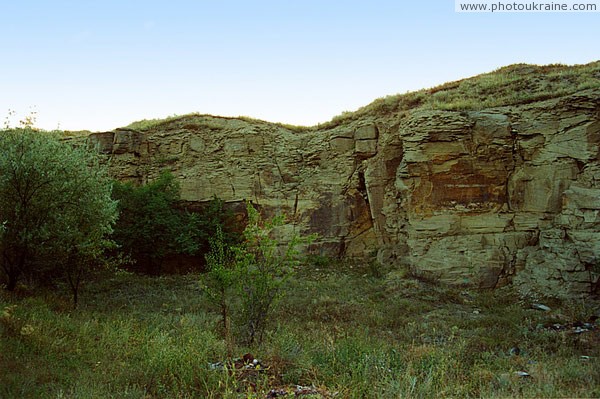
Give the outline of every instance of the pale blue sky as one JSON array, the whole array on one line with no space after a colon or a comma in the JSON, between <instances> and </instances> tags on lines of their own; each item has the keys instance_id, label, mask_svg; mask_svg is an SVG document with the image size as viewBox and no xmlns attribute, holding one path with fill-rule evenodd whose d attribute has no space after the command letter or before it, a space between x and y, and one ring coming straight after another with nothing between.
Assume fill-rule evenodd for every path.
<instances>
[{"instance_id":1,"label":"pale blue sky","mask_svg":"<svg viewBox=\"0 0 600 399\"><path fill-rule=\"evenodd\" d=\"M196 112L230 116L244 115L276 122L310 125L329 120L344 111L354 110L381 96L415 90L493 70L499 67L518 62L541 64L554 63L579 64L600 59L600 13L487 14L454 12L454 0L387 1L287 0L272 1L252 0L139 1L135 0L71 1L0 0L0 116L4 117L10 108L22 117L33 107L38 113L38 126L45 128L107 130L126 125L135 120Z\"/></svg>"}]
</instances>

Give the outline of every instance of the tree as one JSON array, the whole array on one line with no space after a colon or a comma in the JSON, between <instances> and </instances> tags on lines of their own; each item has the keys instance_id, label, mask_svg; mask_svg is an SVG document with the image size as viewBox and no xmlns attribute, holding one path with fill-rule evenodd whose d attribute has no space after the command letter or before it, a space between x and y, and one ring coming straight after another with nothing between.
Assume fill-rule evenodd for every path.
<instances>
[{"instance_id":1,"label":"tree","mask_svg":"<svg viewBox=\"0 0 600 399\"><path fill-rule=\"evenodd\" d=\"M135 186L131 183L121 183L117 181L114 183L113 198L118 201L119 216L112 237L119 247L136 262L145 265L148 273L159 274L164 258L174 252L176 231L180 221L179 215L173 206L179 199L179 187L171 174L162 173L158 179L144 186Z\"/></svg>"},{"instance_id":2,"label":"tree","mask_svg":"<svg viewBox=\"0 0 600 399\"><path fill-rule=\"evenodd\" d=\"M66 276L71 283L75 302L82 273L90 265L89 260L99 256L106 244L106 239L116 218L116 204L111 198L111 184L105 169L100 166L95 154L82 146L75 146L65 143L58 133L38 131L29 126L0 131L0 222L3 226L0 242L1 264L8 290L14 290L19 279L23 277L36 280L47 277Z\"/></svg>"},{"instance_id":3,"label":"tree","mask_svg":"<svg viewBox=\"0 0 600 399\"><path fill-rule=\"evenodd\" d=\"M226 344L228 358L232 356L233 348L233 343L231 331L230 311L235 295L235 289L238 282L238 271L236 266L234 248L227 244L223 230L221 226L217 226L213 237L209 238L210 250L205 256L206 260L206 270L201 279L201 283L204 290L208 297L218 308L223 328L223 335Z\"/></svg>"},{"instance_id":4,"label":"tree","mask_svg":"<svg viewBox=\"0 0 600 399\"><path fill-rule=\"evenodd\" d=\"M137 262L145 266L148 273L160 275L163 262L166 257L174 254L185 253L192 254L196 252L197 246L189 232L189 215L176 207L179 200L180 188L172 174L164 172L154 181L139 187L132 184L115 182L113 193L113 198L119 201L119 216L114 231L113 238L123 251Z\"/></svg>"},{"instance_id":5,"label":"tree","mask_svg":"<svg viewBox=\"0 0 600 399\"><path fill-rule=\"evenodd\" d=\"M229 349L231 342L230 313L234 313L244 342L251 345L262 340L268 319L277 303L283 296L285 282L294 275L294 268L299 262L298 246L310 242L315 236L301 237L294 231L285 238L278 238L276 232L284 223L284 216L278 216L268 220L262 220L260 213L248 202L247 207L248 223L243 233L243 242L237 245L228 244L224 241L222 233L218 232L211 241L211 250L206 257L208 271L202 277L203 286L210 299L218 306L224 328L224 334Z\"/></svg>"},{"instance_id":6,"label":"tree","mask_svg":"<svg viewBox=\"0 0 600 399\"><path fill-rule=\"evenodd\" d=\"M223 201L215 197L200 210L194 212L188 211L180 200L180 188L174 176L168 172L162 172L157 179L143 186L136 186L131 183L114 182L113 198L119 202L119 217L114 229L113 238L124 254L130 257L150 274L160 275L164 260L169 256L185 254L190 255L205 254L210 250L209 239L213 237L219 227L227 244L234 243L238 236L227 228L233 213L225 210Z\"/></svg>"},{"instance_id":7,"label":"tree","mask_svg":"<svg viewBox=\"0 0 600 399\"><path fill-rule=\"evenodd\" d=\"M241 232L235 230L235 216L232 210L227 208L224 201L215 195L208 203L203 204L200 210L187 214L187 224L186 240L192 241L193 245L187 244L188 248L195 253L202 254L208 254L213 248L215 239L218 235L219 239L226 248L232 248L239 244L241 239Z\"/></svg>"},{"instance_id":8,"label":"tree","mask_svg":"<svg viewBox=\"0 0 600 399\"><path fill-rule=\"evenodd\" d=\"M240 322L244 329L243 333L245 341L249 344L262 341L267 321L273 309L284 293L283 288L286 281L294 275L294 268L299 262L298 246L313 239L313 236L302 238L295 232L283 240L276 238L275 234L277 229L283 226L285 220L284 216L277 216L269 220L263 220L260 214L249 202L247 205L248 223L243 233L244 243L237 250L237 267L239 271L239 291L241 302Z\"/></svg>"}]
</instances>

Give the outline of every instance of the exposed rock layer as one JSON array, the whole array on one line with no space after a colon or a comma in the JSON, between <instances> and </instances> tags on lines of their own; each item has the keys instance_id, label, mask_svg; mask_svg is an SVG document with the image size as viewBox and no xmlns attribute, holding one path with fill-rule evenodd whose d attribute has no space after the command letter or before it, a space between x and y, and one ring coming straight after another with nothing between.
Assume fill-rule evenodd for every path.
<instances>
[{"instance_id":1,"label":"exposed rock layer","mask_svg":"<svg viewBox=\"0 0 600 399\"><path fill-rule=\"evenodd\" d=\"M262 122L204 116L181 117L143 131L124 130L90 135L90 142L111 158L111 170L116 177L143 183L156 177L160 169L170 169L181 182L183 200L208 201L214 194L229 202L251 200L268 213L286 213L290 218L290 227L321 235L313 250L329 256L361 257L376 254L380 262L407 266L415 273L447 283L494 287L513 282L523 289L559 296L586 295L596 289L600 255L600 90L590 89L574 95L522 105L463 112L437 111L417 109L400 115L368 115L333 128L295 132L279 125Z\"/></svg>"}]
</instances>

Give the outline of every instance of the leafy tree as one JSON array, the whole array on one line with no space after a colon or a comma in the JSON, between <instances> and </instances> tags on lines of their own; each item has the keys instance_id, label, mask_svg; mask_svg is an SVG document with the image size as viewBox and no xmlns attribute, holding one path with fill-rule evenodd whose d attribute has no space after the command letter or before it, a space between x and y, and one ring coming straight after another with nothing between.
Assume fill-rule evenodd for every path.
<instances>
[{"instance_id":1,"label":"leafy tree","mask_svg":"<svg viewBox=\"0 0 600 399\"><path fill-rule=\"evenodd\" d=\"M168 172L164 172L155 180L143 186L136 186L130 183L114 182L113 198L119 201L119 217L115 226L113 238L122 251L140 265L150 274L160 274L164 260L170 256L182 254L190 255L205 254L210 250L209 240L216 232L219 227L227 244L235 242L237 235L229 230L227 226L232 215L224 209L224 202L215 196L204 209L194 212L186 210L180 200L180 188L174 176Z\"/></svg>"},{"instance_id":2,"label":"leafy tree","mask_svg":"<svg viewBox=\"0 0 600 399\"><path fill-rule=\"evenodd\" d=\"M83 147L72 146L62 141L58 133L40 132L29 126L21 128L0 130L0 223L3 227L0 237L0 262L8 290L13 290L20 278L25 277L34 280L49 277L66 276L71 283L75 302L80 280L84 270L90 265L89 261L99 255L107 244L106 236L111 232L116 215L116 204L110 197L111 183L104 168L100 167L94 154Z\"/></svg>"},{"instance_id":3,"label":"leafy tree","mask_svg":"<svg viewBox=\"0 0 600 399\"><path fill-rule=\"evenodd\" d=\"M247 207L248 223L243 233L243 242L237 245L226 244L222 235L219 231L211 241L211 250L207 256L207 271L202 278L205 291L219 309L224 328L224 334L229 348L231 343L230 313L235 314L242 338L248 345L261 341L267 325L268 318L284 293L284 283L294 275L294 268L299 262L298 246L313 240L313 236L301 237L294 232L284 239L278 239L275 233L284 223L284 216L279 216L265 221L254 207L248 202Z\"/></svg>"},{"instance_id":4,"label":"leafy tree","mask_svg":"<svg viewBox=\"0 0 600 399\"><path fill-rule=\"evenodd\" d=\"M299 262L297 246L312 239L312 235L303 239L296 233L286 238L286 244L275 237L275 231L284 224L285 218L281 216L277 216L269 220L263 220L260 214L249 202L247 206L248 224L243 233L244 243L237 250L237 266L239 273L241 307L240 311L240 323L243 327L244 340L249 344L262 341L268 318L284 293L283 287L286 281L293 276L295 267Z\"/></svg>"},{"instance_id":5,"label":"leafy tree","mask_svg":"<svg viewBox=\"0 0 600 399\"><path fill-rule=\"evenodd\" d=\"M240 232L236 231L233 212L225 207L225 201L215 196L199 210L193 213L188 213L187 218L188 236L194 244L188 248L194 253L205 254L209 253L213 247L214 239L218 236L221 241L222 239L224 247L231 248L239 244L241 237Z\"/></svg>"},{"instance_id":6,"label":"leafy tree","mask_svg":"<svg viewBox=\"0 0 600 399\"><path fill-rule=\"evenodd\" d=\"M221 226L217 226L214 236L209 239L210 245L210 251L205 255L206 261L206 272L202 277L202 287L209 298L218 308L223 328L223 336L226 342L228 357L232 357L233 347L231 328L230 313L233 301L235 297L235 289L238 283L238 272L235 260L235 253L233 247L227 245L225 236Z\"/></svg>"},{"instance_id":7,"label":"leafy tree","mask_svg":"<svg viewBox=\"0 0 600 399\"><path fill-rule=\"evenodd\" d=\"M180 189L173 175L169 173L162 173L156 180L145 185L137 187L130 183L123 183L115 182L113 193L113 198L118 201L119 216L114 231L113 238L120 247L137 262L146 266L146 271L151 274L160 274L164 259L169 255L186 252L191 253L195 252L196 247L191 237L186 233L189 229L182 213L176 206L179 200Z\"/></svg>"}]
</instances>

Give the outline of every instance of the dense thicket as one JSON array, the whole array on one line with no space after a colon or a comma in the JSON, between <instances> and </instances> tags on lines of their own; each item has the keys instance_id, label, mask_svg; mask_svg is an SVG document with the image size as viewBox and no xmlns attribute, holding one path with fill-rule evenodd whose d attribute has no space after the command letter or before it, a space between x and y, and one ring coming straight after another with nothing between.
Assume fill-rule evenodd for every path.
<instances>
[{"instance_id":1,"label":"dense thicket","mask_svg":"<svg viewBox=\"0 0 600 399\"><path fill-rule=\"evenodd\" d=\"M216 198L200 211L190 212L180 201L180 188L175 178L170 173L164 172L155 180L143 186L137 186L131 183L114 182L113 198L118 201L119 216L112 236L120 251L132 260L135 265L133 269L154 275L160 275L166 258L180 255L203 255L208 249L208 238L216 233L217 226L225 226L232 214L224 210L224 202ZM229 244L235 239L233 233L228 233L226 237Z\"/></svg>"},{"instance_id":2,"label":"dense thicket","mask_svg":"<svg viewBox=\"0 0 600 399\"><path fill-rule=\"evenodd\" d=\"M96 156L85 148L66 144L57 133L42 132L27 126L19 129L7 129L0 131L0 261L2 276L8 290L13 290L21 278L38 282L66 276L76 301L78 287L83 271L93 265L103 251L117 215L116 204L111 198L111 182L104 168L98 164Z\"/></svg>"}]
</instances>

